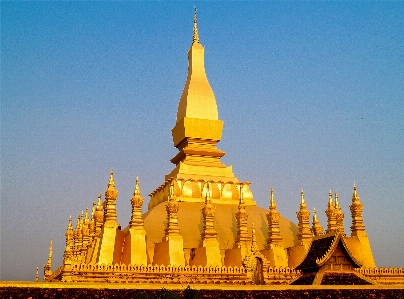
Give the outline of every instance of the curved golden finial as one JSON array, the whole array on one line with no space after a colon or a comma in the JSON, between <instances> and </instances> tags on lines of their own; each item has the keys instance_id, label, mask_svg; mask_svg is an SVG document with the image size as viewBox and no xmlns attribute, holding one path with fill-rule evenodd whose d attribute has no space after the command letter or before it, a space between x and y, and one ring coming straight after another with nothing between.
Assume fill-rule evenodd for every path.
<instances>
[{"instance_id":1,"label":"curved golden finial","mask_svg":"<svg viewBox=\"0 0 404 299\"><path fill-rule=\"evenodd\" d=\"M317 213L316 214L316 209L314 206L313 213L313 224L318 222Z\"/></svg>"},{"instance_id":2,"label":"curved golden finial","mask_svg":"<svg viewBox=\"0 0 404 299\"><path fill-rule=\"evenodd\" d=\"M193 39L192 44L197 43L199 43L199 38L197 24L197 10L195 6L194 7L194 16L193 33Z\"/></svg>"},{"instance_id":3,"label":"curved golden finial","mask_svg":"<svg viewBox=\"0 0 404 299\"><path fill-rule=\"evenodd\" d=\"M140 189L138 175L136 178L136 183L133 195L135 196L138 195L140 196Z\"/></svg>"}]
</instances>

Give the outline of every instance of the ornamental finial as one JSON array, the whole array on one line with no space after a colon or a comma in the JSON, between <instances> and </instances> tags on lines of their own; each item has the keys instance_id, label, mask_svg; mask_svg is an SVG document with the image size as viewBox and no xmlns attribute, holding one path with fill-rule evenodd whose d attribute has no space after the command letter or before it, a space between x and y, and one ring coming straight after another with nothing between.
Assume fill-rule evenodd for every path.
<instances>
[{"instance_id":1,"label":"ornamental finial","mask_svg":"<svg viewBox=\"0 0 404 299\"><path fill-rule=\"evenodd\" d=\"M108 187L113 186L111 187L115 187L114 176L114 172L112 168L110 171L110 178L108 183Z\"/></svg>"},{"instance_id":2,"label":"ornamental finial","mask_svg":"<svg viewBox=\"0 0 404 299\"><path fill-rule=\"evenodd\" d=\"M334 206L333 203L332 193L332 190L330 190L329 195L329 199L328 206L331 210Z\"/></svg>"},{"instance_id":3,"label":"ornamental finial","mask_svg":"<svg viewBox=\"0 0 404 299\"><path fill-rule=\"evenodd\" d=\"M336 191L335 196L335 208L338 209L340 208L338 198L338 194Z\"/></svg>"},{"instance_id":4,"label":"ornamental finial","mask_svg":"<svg viewBox=\"0 0 404 299\"><path fill-rule=\"evenodd\" d=\"M197 10L195 6L194 7L194 17L193 34L193 39L192 44L197 43L199 43L199 38L197 24Z\"/></svg>"},{"instance_id":5,"label":"ornamental finial","mask_svg":"<svg viewBox=\"0 0 404 299\"><path fill-rule=\"evenodd\" d=\"M302 188L301 193L301 199L300 204L303 206L307 205L305 203L304 195L304 191Z\"/></svg>"},{"instance_id":6,"label":"ornamental finial","mask_svg":"<svg viewBox=\"0 0 404 299\"><path fill-rule=\"evenodd\" d=\"M272 209L270 208L276 209L276 205L274 197L274 190L272 187L270 190L270 203L269 208Z\"/></svg>"},{"instance_id":7,"label":"ornamental finial","mask_svg":"<svg viewBox=\"0 0 404 299\"><path fill-rule=\"evenodd\" d=\"M70 215L68 225L68 230L72 230L72 215Z\"/></svg>"},{"instance_id":8,"label":"ornamental finial","mask_svg":"<svg viewBox=\"0 0 404 299\"><path fill-rule=\"evenodd\" d=\"M352 202L353 201L359 200L359 198L357 194L356 184L354 180L353 194L352 198Z\"/></svg>"},{"instance_id":9,"label":"ornamental finial","mask_svg":"<svg viewBox=\"0 0 404 299\"><path fill-rule=\"evenodd\" d=\"M137 176L136 179L136 183L134 191L134 195L133 193L134 196L139 195L140 195L140 191L139 180Z\"/></svg>"}]
</instances>

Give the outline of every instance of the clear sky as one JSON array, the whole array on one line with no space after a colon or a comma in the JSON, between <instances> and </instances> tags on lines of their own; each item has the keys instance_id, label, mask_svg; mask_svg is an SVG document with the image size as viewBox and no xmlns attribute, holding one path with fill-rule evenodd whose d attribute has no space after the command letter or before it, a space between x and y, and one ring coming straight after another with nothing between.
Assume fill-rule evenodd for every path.
<instances>
[{"instance_id":1,"label":"clear sky","mask_svg":"<svg viewBox=\"0 0 404 299\"><path fill-rule=\"evenodd\" d=\"M54 245L54 270L61 264L69 215L75 217L106 190L110 169L114 168L118 199L118 220L124 228L130 220L130 200L137 175L146 207L149 193L161 184L173 167L169 160L176 154L171 137L171 128L175 125L176 111L187 73L187 52L192 40L193 6L197 6L200 41L205 47L206 72L217 99L220 119L225 121L223 138L217 147L227 152L223 162L233 165L234 174L242 181L251 181L255 199L260 206L268 207L270 186L274 188L278 209L282 215L296 222L301 189L305 189L305 196L309 209L316 206L321 224L326 227L325 211L330 189L337 193L345 216L345 228L349 235L351 222L349 208L354 180L364 207L364 220L377 266L404 267L404 2L215 2L1 2L1 280L34 280L37 265L41 274L47 259L50 238Z\"/></svg>"}]
</instances>

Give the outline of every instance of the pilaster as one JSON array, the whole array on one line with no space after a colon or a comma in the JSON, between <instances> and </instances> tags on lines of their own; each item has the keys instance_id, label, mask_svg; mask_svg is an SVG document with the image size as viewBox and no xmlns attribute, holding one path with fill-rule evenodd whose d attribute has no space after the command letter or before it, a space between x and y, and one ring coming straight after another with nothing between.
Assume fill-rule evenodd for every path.
<instances>
[{"instance_id":1,"label":"pilaster","mask_svg":"<svg viewBox=\"0 0 404 299\"><path fill-rule=\"evenodd\" d=\"M122 259L122 262L126 264L139 265L147 265L146 237L146 232L144 228L144 222L142 216L142 207L144 200L140 194L140 189L138 177L137 176L133 196L131 199L132 211L131 219L129 223L129 229L128 233L125 237Z\"/></svg>"}]
</instances>

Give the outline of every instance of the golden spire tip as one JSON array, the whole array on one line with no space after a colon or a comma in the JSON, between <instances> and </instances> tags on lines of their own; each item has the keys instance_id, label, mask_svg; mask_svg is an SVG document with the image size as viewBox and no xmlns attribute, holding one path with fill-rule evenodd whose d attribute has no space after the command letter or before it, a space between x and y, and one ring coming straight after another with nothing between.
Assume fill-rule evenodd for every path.
<instances>
[{"instance_id":1,"label":"golden spire tip","mask_svg":"<svg viewBox=\"0 0 404 299\"><path fill-rule=\"evenodd\" d=\"M197 24L197 10L195 6L194 7L194 17L193 34L193 40L192 44L197 43L199 43L199 38Z\"/></svg>"}]
</instances>

